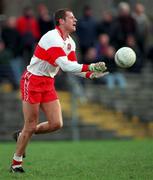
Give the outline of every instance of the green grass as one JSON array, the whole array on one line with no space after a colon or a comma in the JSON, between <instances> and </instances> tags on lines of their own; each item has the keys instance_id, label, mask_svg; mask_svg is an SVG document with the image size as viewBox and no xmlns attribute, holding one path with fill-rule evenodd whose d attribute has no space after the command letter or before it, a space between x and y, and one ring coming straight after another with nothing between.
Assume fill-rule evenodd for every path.
<instances>
[{"instance_id":1,"label":"green grass","mask_svg":"<svg viewBox=\"0 0 153 180\"><path fill-rule=\"evenodd\" d=\"M24 174L12 174L8 172L10 164L15 147L15 143L0 143L0 179L5 180L9 179L11 180L15 179L24 180L77 180L153 180L153 140L138 140L136 141L92 141L70 142L31 142L28 147L27 152L27 158L25 159L24 166L26 173Z\"/></svg>"}]
</instances>

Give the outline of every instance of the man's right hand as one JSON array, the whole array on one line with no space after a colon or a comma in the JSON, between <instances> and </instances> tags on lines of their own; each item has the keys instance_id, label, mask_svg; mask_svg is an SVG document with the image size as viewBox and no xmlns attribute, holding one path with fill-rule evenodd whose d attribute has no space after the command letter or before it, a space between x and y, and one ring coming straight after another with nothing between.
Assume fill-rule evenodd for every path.
<instances>
[{"instance_id":1,"label":"man's right hand","mask_svg":"<svg viewBox=\"0 0 153 180\"><path fill-rule=\"evenodd\" d=\"M96 72L104 72L107 68L104 62L96 62L98 63L93 63L89 65L89 71Z\"/></svg>"},{"instance_id":2,"label":"man's right hand","mask_svg":"<svg viewBox=\"0 0 153 180\"><path fill-rule=\"evenodd\" d=\"M89 79L96 79L101 78L106 75L110 73L108 72L94 72L90 75Z\"/></svg>"}]
</instances>

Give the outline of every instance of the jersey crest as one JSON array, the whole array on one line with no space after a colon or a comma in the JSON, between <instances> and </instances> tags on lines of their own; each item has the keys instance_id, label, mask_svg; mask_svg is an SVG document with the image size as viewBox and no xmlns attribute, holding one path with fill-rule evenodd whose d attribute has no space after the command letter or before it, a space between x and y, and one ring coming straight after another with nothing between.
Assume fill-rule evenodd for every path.
<instances>
[{"instance_id":1,"label":"jersey crest","mask_svg":"<svg viewBox=\"0 0 153 180\"><path fill-rule=\"evenodd\" d=\"M69 42L67 45L67 50L70 51L71 49L71 44Z\"/></svg>"}]
</instances>

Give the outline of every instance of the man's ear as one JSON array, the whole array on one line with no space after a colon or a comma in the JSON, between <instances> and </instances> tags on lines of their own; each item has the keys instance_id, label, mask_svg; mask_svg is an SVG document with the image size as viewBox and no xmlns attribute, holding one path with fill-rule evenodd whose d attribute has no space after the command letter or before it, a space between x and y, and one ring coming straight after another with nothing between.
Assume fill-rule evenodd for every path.
<instances>
[{"instance_id":1,"label":"man's ear","mask_svg":"<svg viewBox=\"0 0 153 180\"><path fill-rule=\"evenodd\" d=\"M63 25L65 21L63 20L65 19L59 19L59 24Z\"/></svg>"}]
</instances>

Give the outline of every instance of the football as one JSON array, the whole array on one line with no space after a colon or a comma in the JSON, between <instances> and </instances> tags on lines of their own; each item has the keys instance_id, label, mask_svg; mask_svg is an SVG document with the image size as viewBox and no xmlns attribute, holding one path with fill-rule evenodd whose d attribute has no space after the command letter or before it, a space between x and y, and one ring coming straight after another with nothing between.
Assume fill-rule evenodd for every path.
<instances>
[{"instance_id":1,"label":"football","mask_svg":"<svg viewBox=\"0 0 153 180\"><path fill-rule=\"evenodd\" d=\"M118 49L116 53L115 54L115 61L118 66L122 68L128 68L130 67L135 63L136 59L136 54L132 48L128 47L123 47L119 49Z\"/></svg>"}]
</instances>

